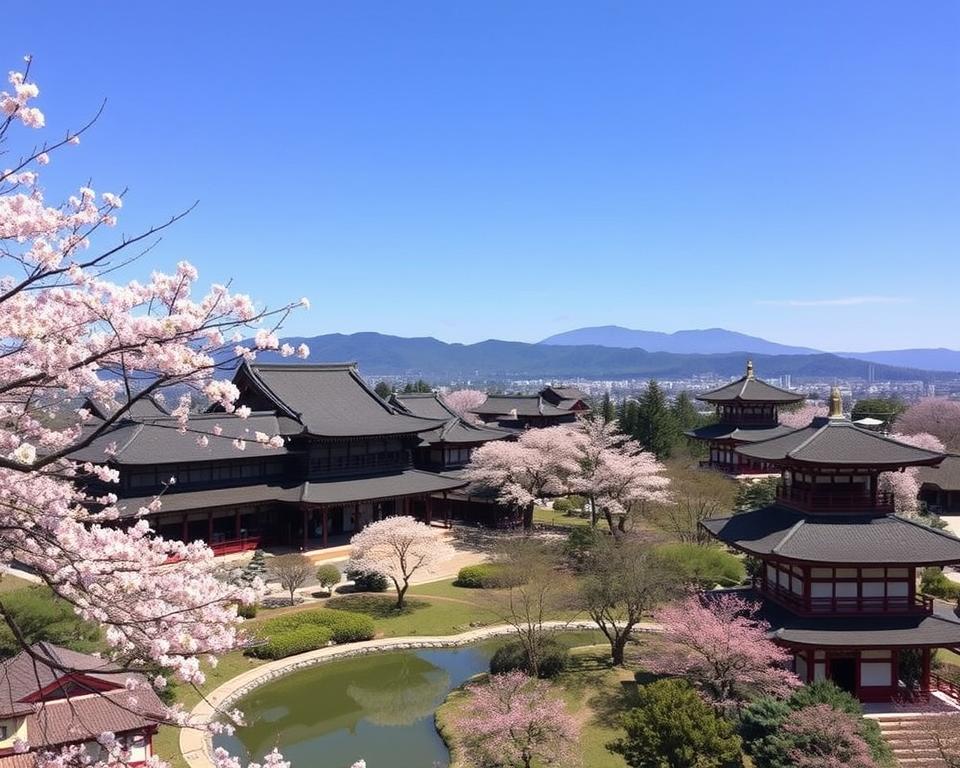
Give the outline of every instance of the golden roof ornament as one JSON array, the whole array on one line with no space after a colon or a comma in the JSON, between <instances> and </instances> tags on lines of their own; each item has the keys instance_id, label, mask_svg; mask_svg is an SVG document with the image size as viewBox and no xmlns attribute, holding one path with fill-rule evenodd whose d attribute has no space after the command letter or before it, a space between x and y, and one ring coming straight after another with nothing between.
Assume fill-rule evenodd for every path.
<instances>
[{"instance_id":1,"label":"golden roof ornament","mask_svg":"<svg viewBox=\"0 0 960 768\"><path fill-rule=\"evenodd\" d=\"M834 386L831 391L829 415L829 419L843 419L844 417L842 407L842 399L839 387Z\"/></svg>"},{"instance_id":2,"label":"golden roof ornament","mask_svg":"<svg viewBox=\"0 0 960 768\"><path fill-rule=\"evenodd\" d=\"M755 377L754 372L754 368L752 360L747 360L746 377L748 379L754 379Z\"/></svg>"}]
</instances>

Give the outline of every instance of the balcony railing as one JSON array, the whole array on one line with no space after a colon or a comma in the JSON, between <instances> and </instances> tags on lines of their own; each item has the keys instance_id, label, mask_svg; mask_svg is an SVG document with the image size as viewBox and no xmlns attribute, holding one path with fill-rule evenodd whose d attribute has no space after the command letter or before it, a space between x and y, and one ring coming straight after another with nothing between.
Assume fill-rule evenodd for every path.
<instances>
[{"instance_id":1,"label":"balcony railing","mask_svg":"<svg viewBox=\"0 0 960 768\"><path fill-rule=\"evenodd\" d=\"M780 485L777 489L777 498L780 502L806 510L836 512L868 510L885 513L894 511L893 494L879 490L874 496L861 492L850 492L836 486L819 488L815 491L802 487L788 487Z\"/></svg>"},{"instance_id":2,"label":"balcony railing","mask_svg":"<svg viewBox=\"0 0 960 768\"><path fill-rule=\"evenodd\" d=\"M930 678L930 682L931 688L946 694L955 700L960 700L960 684L939 675L935 673L931 673Z\"/></svg>"},{"instance_id":3,"label":"balcony railing","mask_svg":"<svg viewBox=\"0 0 960 768\"><path fill-rule=\"evenodd\" d=\"M211 544L210 546L215 556L221 556L255 550L259 546L260 540L260 536L248 536L240 538L224 540Z\"/></svg>"},{"instance_id":4,"label":"balcony railing","mask_svg":"<svg viewBox=\"0 0 960 768\"><path fill-rule=\"evenodd\" d=\"M806 614L852 615L857 614L888 614L931 615L934 607L934 597L918 593L912 597L812 597L808 599L778 585L764 585L762 579L756 579L753 584L756 591L790 608Z\"/></svg>"}]
</instances>

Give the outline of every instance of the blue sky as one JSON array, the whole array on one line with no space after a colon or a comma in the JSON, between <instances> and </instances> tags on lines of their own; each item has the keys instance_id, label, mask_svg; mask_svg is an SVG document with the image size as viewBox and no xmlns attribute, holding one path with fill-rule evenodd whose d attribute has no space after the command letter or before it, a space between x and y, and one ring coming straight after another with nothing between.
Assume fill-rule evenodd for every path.
<instances>
[{"instance_id":1,"label":"blue sky","mask_svg":"<svg viewBox=\"0 0 960 768\"><path fill-rule=\"evenodd\" d=\"M494 337L532 341L572 327L613 323L654 330L721 326L785 342L838 350L960 345L960 4L953 2L703 2L670 3L397 2L69 4L40 1L4 19L8 70L30 51L50 132L79 124L107 96L107 110L92 134L44 170L50 193L92 180L96 190L130 189L120 224L131 233L198 200L199 207L138 265L140 273L188 258L210 282L226 279L268 305L308 295L314 306L287 324L290 334L376 331L468 342Z\"/></svg>"}]
</instances>

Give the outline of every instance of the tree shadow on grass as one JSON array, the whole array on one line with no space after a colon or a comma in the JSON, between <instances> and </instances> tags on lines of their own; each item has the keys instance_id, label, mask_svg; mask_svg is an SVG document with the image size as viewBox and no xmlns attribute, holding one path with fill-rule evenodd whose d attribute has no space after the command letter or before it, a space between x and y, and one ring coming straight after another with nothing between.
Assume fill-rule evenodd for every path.
<instances>
[{"instance_id":1,"label":"tree shadow on grass","mask_svg":"<svg viewBox=\"0 0 960 768\"><path fill-rule=\"evenodd\" d=\"M395 597L387 595L355 594L332 598L327 603L328 608L351 611L362 613L376 619L386 619L409 615L417 611L430 606L430 602L413 599L407 599L402 609L397 610Z\"/></svg>"}]
</instances>

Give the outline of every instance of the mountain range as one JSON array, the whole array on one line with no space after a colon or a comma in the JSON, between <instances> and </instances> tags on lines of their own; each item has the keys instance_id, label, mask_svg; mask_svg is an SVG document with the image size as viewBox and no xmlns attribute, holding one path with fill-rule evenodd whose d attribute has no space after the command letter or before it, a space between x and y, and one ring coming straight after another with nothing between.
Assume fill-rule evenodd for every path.
<instances>
[{"instance_id":1,"label":"mountain range","mask_svg":"<svg viewBox=\"0 0 960 768\"><path fill-rule=\"evenodd\" d=\"M539 343L552 346L592 345L619 348L639 348L651 352L657 351L684 354L710 354L738 352L779 355L808 354L823 354L822 350L780 344L758 337L719 328L696 330L683 330L671 333L630 329L614 325L580 328L550 336ZM865 352L839 352L835 355L879 364L933 371L960 372L960 351L941 348L916 348L912 349Z\"/></svg>"},{"instance_id":2,"label":"mountain range","mask_svg":"<svg viewBox=\"0 0 960 768\"><path fill-rule=\"evenodd\" d=\"M752 356L760 376L768 378L784 375L824 378L867 378L870 362L825 353L779 354L756 353L746 350L706 353L682 353L602 346L597 344L566 345L489 340L473 344L447 343L431 337L409 338L367 332L347 335L335 334L283 339L294 345L305 343L311 348L310 360L319 362L357 361L364 376L391 375L451 381L469 380L605 378L687 378L698 375L734 376L743 373L746 355ZM949 378L949 374L926 373L907 367L879 363L874 366L876 379L900 380Z\"/></svg>"}]
</instances>

